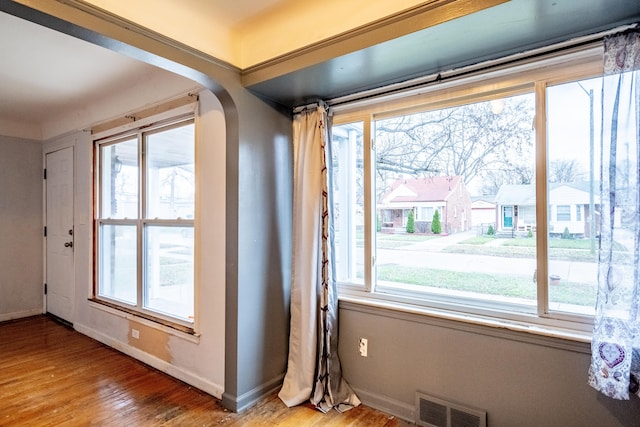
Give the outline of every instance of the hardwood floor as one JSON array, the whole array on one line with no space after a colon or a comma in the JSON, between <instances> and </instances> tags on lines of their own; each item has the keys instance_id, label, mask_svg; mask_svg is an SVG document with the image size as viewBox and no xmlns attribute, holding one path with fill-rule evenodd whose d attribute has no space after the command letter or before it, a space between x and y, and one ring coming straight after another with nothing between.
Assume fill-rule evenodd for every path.
<instances>
[{"instance_id":1,"label":"hardwood floor","mask_svg":"<svg viewBox=\"0 0 640 427\"><path fill-rule=\"evenodd\" d=\"M408 425L396 418L364 406L359 407L342 414L332 411L324 415L309 405L288 409L274 394L264 399L255 407L241 415L225 410L217 399L81 334L45 316L39 316L0 323L0 426L85 426L89 425L124 426L372 426L392 427Z\"/></svg>"}]
</instances>

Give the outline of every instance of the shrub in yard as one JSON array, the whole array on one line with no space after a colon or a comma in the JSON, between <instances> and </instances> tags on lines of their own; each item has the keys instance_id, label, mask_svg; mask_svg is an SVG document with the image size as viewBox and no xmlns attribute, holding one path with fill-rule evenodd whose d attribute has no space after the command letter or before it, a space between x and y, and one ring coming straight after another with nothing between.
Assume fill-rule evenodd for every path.
<instances>
[{"instance_id":1,"label":"shrub in yard","mask_svg":"<svg viewBox=\"0 0 640 427\"><path fill-rule=\"evenodd\" d=\"M415 222L413 210L412 209L409 213L406 226L406 232L409 233L413 234L415 231Z\"/></svg>"},{"instance_id":2,"label":"shrub in yard","mask_svg":"<svg viewBox=\"0 0 640 427\"><path fill-rule=\"evenodd\" d=\"M532 238L533 236L532 230L529 230L527 236L528 238Z\"/></svg>"},{"instance_id":3,"label":"shrub in yard","mask_svg":"<svg viewBox=\"0 0 640 427\"><path fill-rule=\"evenodd\" d=\"M489 225L488 229L486 234L489 236L493 236L495 233L495 231L492 225Z\"/></svg>"},{"instance_id":4,"label":"shrub in yard","mask_svg":"<svg viewBox=\"0 0 640 427\"><path fill-rule=\"evenodd\" d=\"M379 232L381 231L381 222L380 217L378 214L376 217L376 231Z\"/></svg>"},{"instance_id":5,"label":"shrub in yard","mask_svg":"<svg viewBox=\"0 0 640 427\"><path fill-rule=\"evenodd\" d=\"M440 219L439 211L435 210L432 221L431 226L431 230L433 234L440 234L442 230Z\"/></svg>"},{"instance_id":6,"label":"shrub in yard","mask_svg":"<svg viewBox=\"0 0 640 427\"><path fill-rule=\"evenodd\" d=\"M562 235L562 239L571 239L571 235L569 231L568 227L565 227L565 228Z\"/></svg>"}]
</instances>

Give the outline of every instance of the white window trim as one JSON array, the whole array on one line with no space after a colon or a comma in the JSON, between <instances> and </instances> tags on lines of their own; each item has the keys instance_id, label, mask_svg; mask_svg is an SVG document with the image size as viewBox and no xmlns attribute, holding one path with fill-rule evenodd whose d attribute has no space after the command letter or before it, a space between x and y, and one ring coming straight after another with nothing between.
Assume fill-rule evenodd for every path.
<instances>
[{"instance_id":1,"label":"white window trim","mask_svg":"<svg viewBox=\"0 0 640 427\"><path fill-rule=\"evenodd\" d=\"M99 305L103 305L111 310L119 311L145 321L151 322L189 334L198 336L197 302L198 286L197 274L194 274L194 317L192 322L188 321L156 311L144 308L142 302L140 277L138 277L137 289L139 306L134 305L99 294L99 236L101 224L127 224L137 226L139 235L145 224L160 224L165 225L188 226L193 227L195 236L195 219L151 219L147 218L127 219L119 219L101 218L100 179L101 181L99 148L103 145L113 143L128 137L136 137L161 129L190 122L196 125L197 96L189 94L184 97L180 97L142 111L138 113L132 113L125 116L125 120L117 119L92 128L92 141L95 149L94 160L94 265L93 273L94 283L91 301ZM194 273L199 268L196 264L198 257L195 252L197 247L194 240ZM136 263L143 263L141 256L143 249L139 249ZM144 239L138 238L138 244L144 245ZM193 143L197 145L197 136ZM144 198L144 192L138 196Z\"/></svg>"},{"instance_id":2,"label":"white window trim","mask_svg":"<svg viewBox=\"0 0 640 427\"><path fill-rule=\"evenodd\" d=\"M382 95L370 97L354 95L346 98L329 101L334 113L334 126L361 121L364 126L365 181L370 183L365 189L365 200L371 200L372 181L374 176L372 169L373 145L371 134L372 122L377 119L420 110L442 108L458 104L465 100L482 101L494 97L534 91L537 99L546 100L546 87L553 84L589 78L602 74L602 42L596 41L583 48L572 48L567 51L533 59L528 58L514 65L502 66L484 73L474 72L467 76L406 89L393 87L378 90ZM521 305L516 312L511 304L490 300L480 306L477 301L454 295L418 294L409 290L389 292L383 285L377 284L374 292L373 285L376 275L375 238L365 239L365 285L339 283L339 298L346 301L381 305L398 310L418 311L426 315L443 316L504 328L519 322L518 330L582 341L589 338L593 324L592 316L566 313L549 310L548 285L538 283L538 304L528 313L522 311ZM537 213L538 218L547 218L547 207L546 132L536 132L536 181L545 183L536 187ZM548 222L543 222L537 226L537 277L548 277ZM375 225L375 203L366 203L365 208L365 234L373 237L371 224ZM545 102L536 102L536 129L546 129Z\"/></svg>"}]
</instances>

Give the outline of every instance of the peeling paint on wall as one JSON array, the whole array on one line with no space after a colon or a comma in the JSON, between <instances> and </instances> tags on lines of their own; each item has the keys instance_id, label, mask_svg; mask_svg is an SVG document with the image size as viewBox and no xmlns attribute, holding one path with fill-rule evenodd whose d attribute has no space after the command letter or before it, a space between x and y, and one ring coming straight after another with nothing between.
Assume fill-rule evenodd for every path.
<instances>
[{"instance_id":1,"label":"peeling paint on wall","mask_svg":"<svg viewBox=\"0 0 640 427\"><path fill-rule=\"evenodd\" d=\"M160 330L142 324L134 321L129 321L129 325L128 344L160 359L169 363L171 363L172 359L168 344L169 338L168 334Z\"/></svg>"}]
</instances>

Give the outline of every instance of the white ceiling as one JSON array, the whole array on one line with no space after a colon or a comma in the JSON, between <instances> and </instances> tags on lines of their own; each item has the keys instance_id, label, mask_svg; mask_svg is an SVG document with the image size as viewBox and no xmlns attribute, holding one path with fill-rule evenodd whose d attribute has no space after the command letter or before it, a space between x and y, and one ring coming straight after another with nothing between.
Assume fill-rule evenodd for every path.
<instances>
[{"instance_id":1,"label":"white ceiling","mask_svg":"<svg viewBox=\"0 0 640 427\"><path fill-rule=\"evenodd\" d=\"M150 79L155 73L165 73L154 67L103 48L4 13L0 13L0 56L2 63L0 70L0 119L41 123L52 117L84 108L90 101L111 95L114 90L132 86L143 80Z\"/></svg>"}]
</instances>

